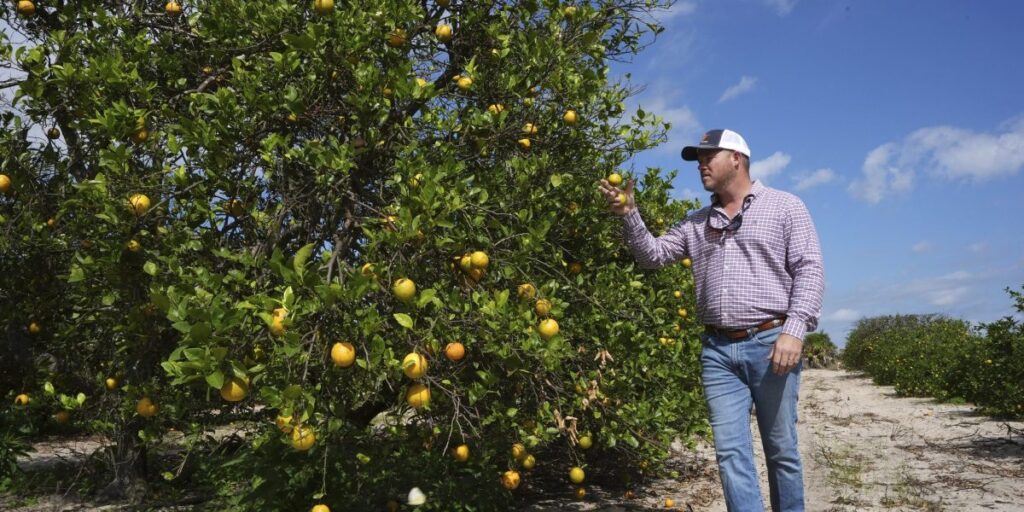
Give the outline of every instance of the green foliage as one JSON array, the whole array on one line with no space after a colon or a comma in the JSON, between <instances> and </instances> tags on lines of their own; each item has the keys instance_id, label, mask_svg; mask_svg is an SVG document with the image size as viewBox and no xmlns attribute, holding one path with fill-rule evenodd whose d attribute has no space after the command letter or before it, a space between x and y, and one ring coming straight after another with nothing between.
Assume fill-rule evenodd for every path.
<instances>
[{"instance_id":1,"label":"green foliage","mask_svg":"<svg viewBox=\"0 0 1024 512\"><path fill-rule=\"evenodd\" d=\"M1020 385L1024 380L1024 324L1011 316L972 328L967 322L930 315L907 315L869 318L859 321L849 336L843 355L843 362L849 368L866 372L879 384L893 385L898 393L919 396L933 396L942 400L965 400L975 404L988 414L1013 417L1024 417L1024 390ZM1008 290L1016 302L1017 312L1024 312L1024 304L1020 293Z\"/></svg>"},{"instance_id":2,"label":"green foliage","mask_svg":"<svg viewBox=\"0 0 1024 512\"><path fill-rule=\"evenodd\" d=\"M675 316L679 306L694 310L690 272L681 266L641 273L620 241L620 223L608 215L594 183L665 139L665 121L646 111L625 119L626 86L608 81L608 64L638 52L660 28L644 20L666 3L607 0L578 5L570 16L557 1L455 2L447 9L425 2L339 2L329 15L314 14L311 2L204 0L184 3L183 16L164 16L159 2L87 1L40 5L35 17L17 17L11 2L0 4L0 17L25 38L4 40L0 52L21 73L11 79L13 105L0 113L0 167L13 186L0 200L2 320L26 361L9 378L13 386L36 393L50 382L53 399L39 409L75 408L76 424L119 441L123 454L159 446L172 430L185 433L190 449L206 456L191 478L222 490L222 500L246 509L279 509L319 500L341 510L377 506L417 485L432 497L427 507L489 507L514 502L498 484L514 441L543 456L538 469L585 464L590 474L658 464L673 436L686 438L707 428L699 387L699 325ZM657 232L697 205L668 199L672 173L642 172L642 207ZM401 359L412 351L427 355L431 403L419 411L406 406ZM548 340L539 336L534 300L519 301L516 290L524 282L550 301L561 332ZM278 414L315 429L317 441L309 451L297 451L273 423ZM227 423L249 427L233 450L218 450L211 432ZM343 339L355 345L356 364L343 369L330 362L331 345ZM417 283L418 293L409 303L395 299L390 284L403 276ZM458 263L463 254L486 250L490 266L465 270ZM241 381L247 396L237 403L220 399L219 387ZM455 339L466 345L466 359L448 362L441 350ZM463 442L472 448L470 462L455 463L447 449ZM454 25L454 40L441 44L432 33L441 21ZM151 418L137 415L137 402L147 396L159 407ZM592 432L596 447L584 452L575 442L582 432ZM134 212L128 197L145 193L151 205ZM400 28L408 40L393 48L388 35ZM53 125L62 133L56 140L40 136ZM467 91L457 86L457 76L473 78ZM567 110L579 113L575 125L562 121Z\"/></svg>"},{"instance_id":3,"label":"green foliage","mask_svg":"<svg viewBox=\"0 0 1024 512\"><path fill-rule=\"evenodd\" d=\"M834 368L838 362L838 350L835 344L831 340L828 334L823 332L815 332L807 335L803 341L803 356L810 367L815 368Z\"/></svg>"}]
</instances>

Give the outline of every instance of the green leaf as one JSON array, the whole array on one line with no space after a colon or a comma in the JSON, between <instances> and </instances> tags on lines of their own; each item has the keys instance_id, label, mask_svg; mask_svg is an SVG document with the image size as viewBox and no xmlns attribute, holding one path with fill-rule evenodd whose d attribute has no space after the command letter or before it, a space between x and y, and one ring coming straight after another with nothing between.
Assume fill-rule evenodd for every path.
<instances>
[{"instance_id":1,"label":"green leaf","mask_svg":"<svg viewBox=\"0 0 1024 512\"><path fill-rule=\"evenodd\" d=\"M85 279L84 271L78 265L74 265L71 269L71 271L68 279L68 283L74 283L79 282Z\"/></svg>"},{"instance_id":2,"label":"green leaf","mask_svg":"<svg viewBox=\"0 0 1024 512\"><path fill-rule=\"evenodd\" d=\"M395 313L393 316L398 323L404 327L411 330L414 326L414 322L412 318L408 315L403 313Z\"/></svg>"},{"instance_id":3,"label":"green leaf","mask_svg":"<svg viewBox=\"0 0 1024 512\"><path fill-rule=\"evenodd\" d=\"M151 261L147 261L143 266L143 271L151 276L155 276L157 273L157 265Z\"/></svg>"},{"instance_id":4,"label":"green leaf","mask_svg":"<svg viewBox=\"0 0 1024 512\"><path fill-rule=\"evenodd\" d=\"M293 268L297 275L301 278L303 275L305 268L304 269L305 264L311 255L313 250L316 245L315 243L310 243L299 249L293 260Z\"/></svg>"},{"instance_id":5,"label":"green leaf","mask_svg":"<svg viewBox=\"0 0 1024 512\"><path fill-rule=\"evenodd\" d=\"M210 374L206 375L205 379L208 384L212 387L219 390L223 386L224 382L224 374L218 370Z\"/></svg>"},{"instance_id":6,"label":"green leaf","mask_svg":"<svg viewBox=\"0 0 1024 512\"><path fill-rule=\"evenodd\" d=\"M561 175L557 174L552 174L550 178L550 182L553 187L560 187L562 184L562 179Z\"/></svg>"}]
</instances>

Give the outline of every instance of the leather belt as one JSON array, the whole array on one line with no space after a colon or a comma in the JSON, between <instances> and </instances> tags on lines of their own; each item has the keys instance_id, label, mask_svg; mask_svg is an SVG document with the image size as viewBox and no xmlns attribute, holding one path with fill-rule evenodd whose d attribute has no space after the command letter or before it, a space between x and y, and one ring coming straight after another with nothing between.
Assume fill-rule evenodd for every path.
<instances>
[{"instance_id":1,"label":"leather belt","mask_svg":"<svg viewBox=\"0 0 1024 512\"><path fill-rule=\"evenodd\" d=\"M786 317L785 316L778 318L769 320L756 326L746 329L739 329L733 330L720 328L710 325L705 325L705 333L711 335L716 335L726 337L735 340L741 339L752 336L759 332L774 328L784 324Z\"/></svg>"}]
</instances>

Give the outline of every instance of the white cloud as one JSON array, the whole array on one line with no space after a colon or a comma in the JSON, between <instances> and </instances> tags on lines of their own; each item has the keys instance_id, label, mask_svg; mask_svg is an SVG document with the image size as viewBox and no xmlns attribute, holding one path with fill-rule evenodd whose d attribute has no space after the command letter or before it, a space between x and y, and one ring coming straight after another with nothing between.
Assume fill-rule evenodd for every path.
<instances>
[{"instance_id":1,"label":"white cloud","mask_svg":"<svg viewBox=\"0 0 1024 512\"><path fill-rule=\"evenodd\" d=\"M678 0L668 9L658 9L652 12L654 18L659 24L664 25L677 17L690 15L696 11L697 7L697 3L693 1L688 1Z\"/></svg>"},{"instance_id":2,"label":"white cloud","mask_svg":"<svg viewBox=\"0 0 1024 512\"><path fill-rule=\"evenodd\" d=\"M856 198L875 204L895 193L911 189L916 169L926 169L931 176L949 180L960 180L980 182L1018 173L1024 166L1024 115L1002 125L998 133L977 133L965 129L947 126L928 127L916 130L901 141L884 144L871 151L865 159L862 178L851 183L847 191Z\"/></svg>"},{"instance_id":3,"label":"white cloud","mask_svg":"<svg viewBox=\"0 0 1024 512\"><path fill-rule=\"evenodd\" d=\"M778 151L770 156L762 160L751 162L751 167L750 172L752 180L760 180L765 181L772 176L782 171L791 162L791 157L784 153Z\"/></svg>"},{"instance_id":4,"label":"white cloud","mask_svg":"<svg viewBox=\"0 0 1024 512\"><path fill-rule=\"evenodd\" d=\"M768 5L772 8L781 16L787 16L794 8L799 0L765 0Z\"/></svg>"},{"instance_id":5,"label":"white cloud","mask_svg":"<svg viewBox=\"0 0 1024 512\"><path fill-rule=\"evenodd\" d=\"M800 191L829 183L835 180L836 176L835 172L831 169L827 168L823 168L809 173L802 173L793 177L795 191Z\"/></svg>"},{"instance_id":6,"label":"white cloud","mask_svg":"<svg viewBox=\"0 0 1024 512\"><path fill-rule=\"evenodd\" d=\"M756 77L747 76L743 76L738 83L726 89L718 101L718 103L723 103L751 90L756 85L757 79Z\"/></svg>"},{"instance_id":7,"label":"white cloud","mask_svg":"<svg viewBox=\"0 0 1024 512\"><path fill-rule=\"evenodd\" d=\"M842 308L830 314L825 315L824 319L837 322L851 322L859 319L864 316L859 311L848 308Z\"/></svg>"},{"instance_id":8,"label":"white cloud","mask_svg":"<svg viewBox=\"0 0 1024 512\"><path fill-rule=\"evenodd\" d=\"M912 251L916 253L922 253L930 251L932 248L932 244L927 241L922 241L917 243L912 246Z\"/></svg>"},{"instance_id":9,"label":"white cloud","mask_svg":"<svg viewBox=\"0 0 1024 512\"><path fill-rule=\"evenodd\" d=\"M986 242L978 242L968 246L968 250L973 253L978 254L987 253L989 246Z\"/></svg>"},{"instance_id":10,"label":"white cloud","mask_svg":"<svg viewBox=\"0 0 1024 512\"><path fill-rule=\"evenodd\" d=\"M671 106L666 98L651 94L650 98L644 98L642 102L634 100L637 105L630 107L633 111L639 107L648 113L660 116L667 122L671 123L671 127L667 134L667 142L655 148L654 152L674 154L678 158L679 152L684 145L696 142L703 132L701 124L696 115L687 105Z\"/></svg>"},{"instance_id":11,"label":"white cloud","mask_svg":"<svg viewBox=\"0 0 1024 512\"><path fill-rule=\"evenodd\" d=\"M886 196L896 192L909 190L913 182L913 171L896 166L890 162L899 151L899 147L894 143L889 143L878 147L871 151L866 158L863 167L864 178L851 182L848 188L849 193L856 198L872 203L878 203Z\"/></svg>"}]
</instances>

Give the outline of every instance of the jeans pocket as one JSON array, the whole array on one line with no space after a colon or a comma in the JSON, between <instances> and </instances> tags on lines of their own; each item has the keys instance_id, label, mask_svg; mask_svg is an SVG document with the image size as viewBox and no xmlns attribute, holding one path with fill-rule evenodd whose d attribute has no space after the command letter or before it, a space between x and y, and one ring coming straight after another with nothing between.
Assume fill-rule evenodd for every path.
<instances>
[{"instance_id":1,"label":"jeans pocket","mask_svg":"<svg viewBox=\"0 0 1024 512\"><path fill-rule=\"evenodd\" d=\"M779 326L756 333L753 337L753 340L758 344L764 346L773 346L781 333L782 326Z\"/></svg>"}]
</instances>

